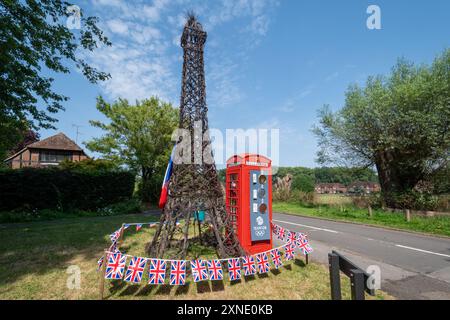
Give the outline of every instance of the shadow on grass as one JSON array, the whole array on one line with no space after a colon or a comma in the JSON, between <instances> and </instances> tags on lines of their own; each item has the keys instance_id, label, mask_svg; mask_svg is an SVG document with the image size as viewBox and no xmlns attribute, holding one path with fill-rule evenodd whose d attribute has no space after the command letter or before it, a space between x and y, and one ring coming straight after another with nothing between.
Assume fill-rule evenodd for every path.
<instances>
[{"instance_id":1,"label":"shadow on grass","mask_svg":"<svg viewBox=\"0 0 450 320\"><path fill-rule=\"evenodd\" d=\"M85 217L59 220L13 224L2 224L2 240L0 244L0 267L8 271L0 273L0 284L14 283L27 275L32 275L38 277L56 270L64 270L73 263L73 259L81 259L88 262L92 262L92 267L96 266L97 260L103 255L103 251L109 247L111 243L108 236L124 222L155 222L157 218L138 214L136 215L125 215L106 217ZM121 287L117 284L111 288L115 292Z\"/></svg>"},{"instance_id":2,"label":"shadow on grass","mask_svg":"<svg viewBox=\"0 0 450 320\"><path fill-rule=\"evenodd\" d=\"M188 294L190 285L191 285L191 282L186 282L186 284L181 286L178 286L175 292L175 295L183 295Z\"/></svg>"},{"instance_id":3,"label":"shadow on grass","mask_svg":"<svg viewBox=\"0 0 450 320\"><path fill-rule=\"evenodd\" d=\"M262 273L264 274L259 274L257 275L259 279L269 278L267 277L269 277L268 273Z\"/></svg>"},{"instance_id":4,"label":"shadow on grass","mask_svg":"<svg viewBox=\"0 0 450 320\"><path fill-rule=\"evenodd\" d=\"M162 285L159 285L157 291L154 293L157 295L169 295L173 287L173 286L166 284Z\"/></svg>"},{"instance_id":5,"label":"shadow on grass","mask_svg":"<svg viewBox=\"0 0 450 320\"><path fill-rule=\"evenodd\" d=\"M197 293L199 293L199 294L211 292L211 288L209 282L210 281L200 281L202 282L197 282L196 285L197 289Z\"/></svg>"},{"instance_id":6,"label":"shadow on grass","mask_svg":"<svg viewBox=\"0 0 450 320\"><path fill-rule=\"evenodd\" d=\"M118 295L121 296L134 295L139 291L140 287L139 285L135 284L136 285L130 284Z\"/></svg>"},{"instance_id":7,"label":"shadow on grass","mask_svg":"<svg viewBox=\"0 0 450 320\"><path fill-rule=\"evenodd\" d=\"M279 269L271 269L270 272L275 276L279 275L281 272Z\"/></svg>"},{"instance_id":8,"label":"shadow on grass","mask_svg":"<svg viewBox=\"0 0 450 320\"><path fill-rule=\"evenodd\" d=\"M242 283L242 280L240 279L236 279L238 280L234 280L230 281L230 286L232 286L237 285Z\"/></svg>"},{"instance_id":9,"label":"shadow on grass","mask_svg":"<svg viewBox=\"0 0 450 320\"><path fill-rule=\"evenodd\" d=\"M222 291L225 289L224 286L224 284L222 280L217 280L215 281L211 281L211 287L213 292Z\"/></svg>"},{"instance_id":10,"label":"shadow on grass","mask_svg":"<svg viewBox=\"0 0 450 320\"><path fill-rule=\"evenodd\" d=\"M306 264L303 260L299 259L296 258L294 262L294 264L299 266L302 267L306 267Z\"/></svg>"},{"instance_id":11,"label":"shadow on grass","mask_svg":"<svg viewBox=\"0 0 450 320\"><path fill-rule=\"evenodd\" d=\"M151 285L147 284L139 290L136 294L136 296L146 296L150 294L157 286L158 285Z\"/></svg>"}]
</instances>

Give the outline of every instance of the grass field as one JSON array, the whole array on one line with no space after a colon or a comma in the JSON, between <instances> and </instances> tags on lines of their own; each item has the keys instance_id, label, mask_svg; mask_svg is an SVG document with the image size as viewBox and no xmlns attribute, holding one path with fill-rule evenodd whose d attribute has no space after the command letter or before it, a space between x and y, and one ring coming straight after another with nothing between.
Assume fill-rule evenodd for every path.
<instances>
[{"instance_id":1,"label":"grass field","mask_svg":"<svg viewBox=\"0 0 450 320\"><path fill-rule=\"evenodd\" d=\"M336 205L347 205L352 203L352 199L349 197L344 195L334 194L316 194L315 197L315 201L317 204Z\"/></svg>"},{"instance_id":2,"label":"grass field","mask_svg":"<svg viewBox=\"0 0 450 320\"><path fill-rule=\"evenodd\" d=\"M99 299L99 272L96 271L98 258L102 255L102 251L110 244L108 235L124 222L149 222L155 218L139 215L126 215L122 216L77 218L45 222L6 224L0 225L0 299ZM157 286L143 285L129 285L122 281L106 282L105 299L267 299L329 299L329 277L327 267L312 262L306 266L300 258L295 261L287 263L278 271L273 269L266 275L246 279L240 282L230 284L226 274L224 281L206 282L194 284L190 276L187 277L187 285L176 287L165 285ZM121 249L130 254L144 256L144 245L152 236L154 229L144 228L137 232L131 228L125 231L125 238ZM78 266L81 271L81 289L68 289L67 282L70 274L66 273L68 266ZM342 276L343 298L348 300L350 295L348 279ZM390 299L391 297L379 291L374 299Z\"/></svg>"},{"instance_id":3,"label":"grass field","mask_svg":"<svg viewBox=\"0 0 450 320\"><path fill-rule=\"evenodd\" d=\"M441 217L424 217L412 216L410 222L406 222L404 214L398 213L394 213L381 210L373 210L373 215L369 218L367 209L359 209L347 206L343 206L343 211L338 207L331 207L327 206L319 207L305 207L297 203L283 202L273 202L273 212L288 213L337 220L363 223L373 225L384 226L414 231L440 235L450 236L450 217L443 216ZM332 201L332 199L327 200Z\"/></svg>"}]
</instances>

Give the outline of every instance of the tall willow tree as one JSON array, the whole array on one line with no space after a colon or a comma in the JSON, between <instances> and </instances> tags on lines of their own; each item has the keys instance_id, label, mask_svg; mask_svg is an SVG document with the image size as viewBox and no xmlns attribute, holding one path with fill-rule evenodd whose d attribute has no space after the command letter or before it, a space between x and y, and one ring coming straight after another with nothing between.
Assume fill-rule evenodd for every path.
<instances>
[{"instance_id":1,"label":"tall willow tree","mask_svg":"<svg viewBox=\"0 0 450 320\"><path fill-rule=\"evenodd\" d=\"M347 89L345 104L342 109L332 113L327 105L319 111L320 124L313 129L319 143L318 163L339 162L354 165L376 166L386 205L396 206L397 195L409 192L421 181L427 181L437 171L448 166L450 145L450 50L448 49L435 59L431 66L423 65L417 66L401 58L388 76L369 77L364 88L354 85Z\"/></svg>"},{"instance_id":2,"label":"tall willow tree","mask_svg":"<svg viewBox=\"0 0 450 320\"><path fill-rule=\"evenodd\" d=\"M133 105L126 100L121 99L111 104L107 102L100 96L97 100L97 109L109 119L108 123L91 120L90 125L104 130L105 134L86 143L86 147L90 150L101 154L106 159L111 160L120 165L125 165L137 171L142 179L140 189L142 200L147 201L155 201L159 194L164 173L173 145L171 138L172 134L178 123L178 111L171 104L163 102L155 97L139 101Z\"/></svg>"}]
</instances>

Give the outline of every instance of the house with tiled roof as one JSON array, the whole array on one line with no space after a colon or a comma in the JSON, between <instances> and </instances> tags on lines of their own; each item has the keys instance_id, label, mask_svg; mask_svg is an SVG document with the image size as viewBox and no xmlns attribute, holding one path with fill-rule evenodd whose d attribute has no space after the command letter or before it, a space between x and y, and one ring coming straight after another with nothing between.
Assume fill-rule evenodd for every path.
<instances>
[{"instance_id":1,"label":"house with tiled roof","mask_svg":"<svg viewBox=\"0 0 450 320\"><path fill-rule=\"evenodd\" d=\"M315 185L315 192L321 194L331 194L346 193L347 189L343 184L339 183L319 183Z\"/></svg>"},{"instance_id":2,"label":"house with tiled roof","mask_svg":"<svg viewBox=\"0 0 450 320\"><path fill-rule=\"evenodd\" d=\"M355 181L348 186L348 192L351 193L363 193L368 194L376 192L380 192L381 189L379 184L374 182L360 181Z\"/></svg>"},{"instance_id":3,"label":"house with tiled roof","mask_svg":"<svg viewBox=\"0 0 450 320\"><path fill-rule=\"evenodd\" d=\"M9 167L14 169L26 167L44 167L58 165L62 160L76 161L80 161L88 158L83 149L77 145L74 141L69 138L63 133L59 133L45 139L32 143L5 159L4 161Z\"/></svg>"}]
</instances>

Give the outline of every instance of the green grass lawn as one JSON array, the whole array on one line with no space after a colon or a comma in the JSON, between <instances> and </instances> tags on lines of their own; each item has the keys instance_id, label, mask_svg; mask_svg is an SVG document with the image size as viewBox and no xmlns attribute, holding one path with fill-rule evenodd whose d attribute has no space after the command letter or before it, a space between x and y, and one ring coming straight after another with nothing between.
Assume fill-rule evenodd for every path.
<instances>
[{"instance_id":1,"label":"green grass lawn","mask_svg":"<svg viewBox=\"0 0 450 320\"><path fill-rule=\"evenodd\" d=\"M273 202L273 212L295 214L344 221L356 222L380 226L384 226L414 231L422 232L439 235L450 236L450 217L424 217L412 216L410 222L406 222L404 214L398 213L394 213L381 210L373 210L373 215L369 218L367 209L359 209L343 206L344 212L338 207L331 207L327 206L319 207L305 207L297 203L281 202Z\"/></svg>"},{"instance_id":2,"label":"green grass lawn","mask_svg":"<svg viewBox=\"0 0 450 320\"><path fill-rule=\"evenodd\" d=\"M137 215L122 215L124 216L75 218L43 222L0 224L0 299L98 299L100 274L97 270L97 261L103 251L110 243L108 235L120 227L123 222L149 222L155 219L147 216ZM165 285L157 286L143 285L129 285L123 281L105 281L105 299L263 299L267 298L278 299L329 299L329 274L326 266L313 263L305 265L300 258L292 262L287 263L278 271L273 269L266 275L245 279L240 282L230 284L226 274L224 281L206 282L194 284L190 276L187 277L187 285L176 287ZM145 256L144 246L151 238L155 230L144 226L138 233L131 227L126 230L122 250L134 255ZM77 265L81 271L81 289L68 289L66 284L69 276L66 272L68 266ZM350 295L348 278L342 276L343 299L349 299ZM380 291L374 299L390 299L391 297Z\"/></svg>"}]
</instances>

